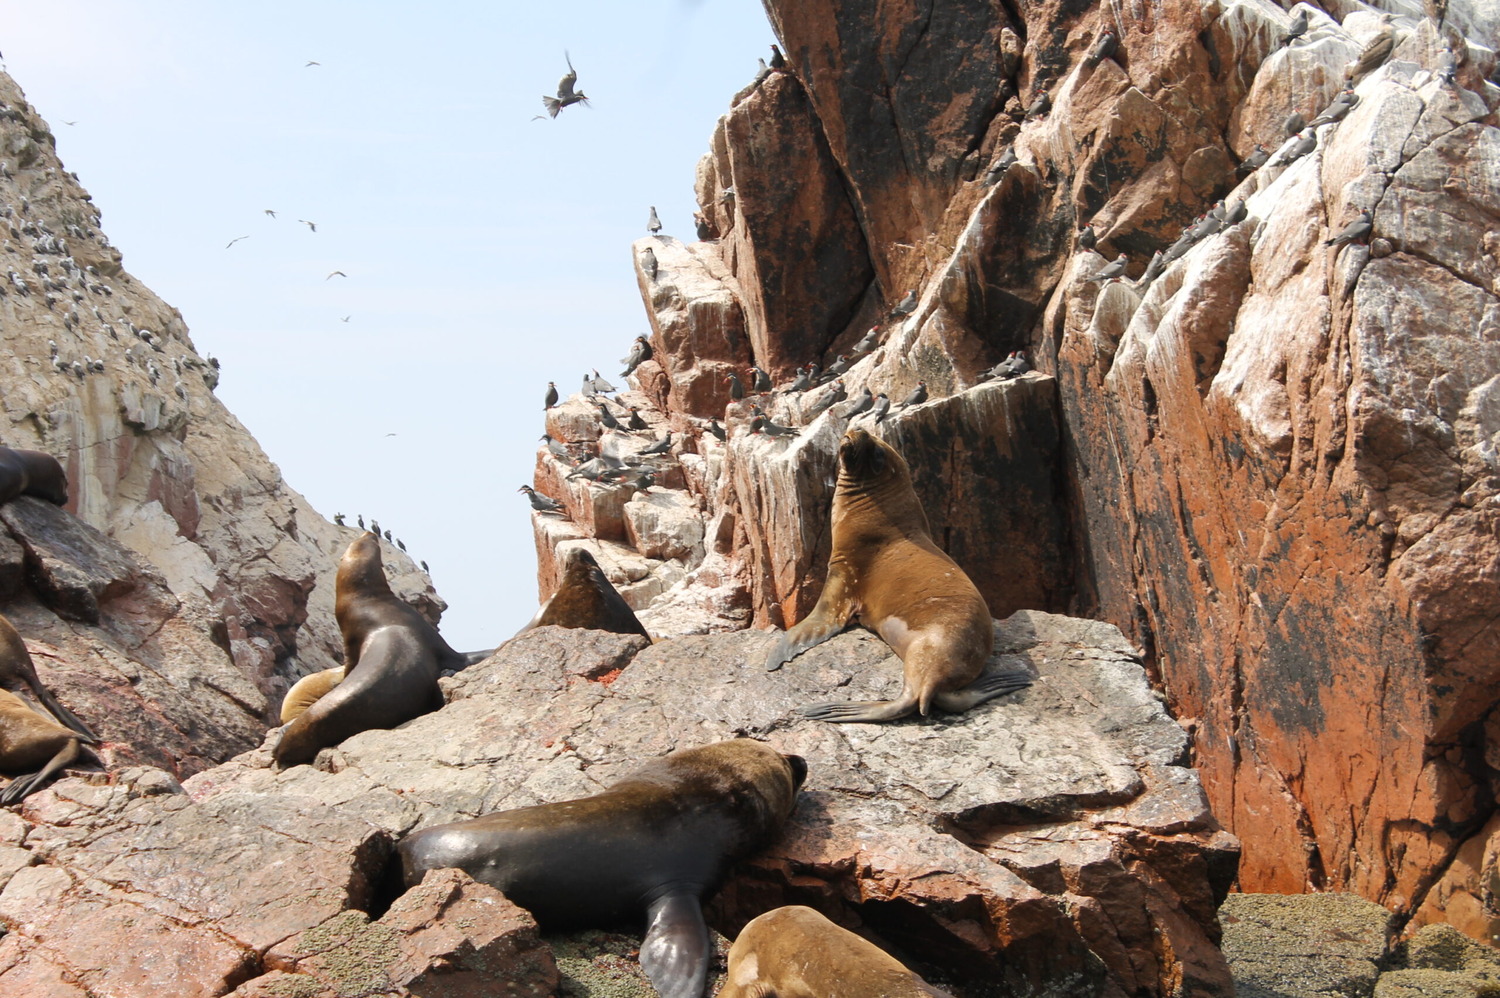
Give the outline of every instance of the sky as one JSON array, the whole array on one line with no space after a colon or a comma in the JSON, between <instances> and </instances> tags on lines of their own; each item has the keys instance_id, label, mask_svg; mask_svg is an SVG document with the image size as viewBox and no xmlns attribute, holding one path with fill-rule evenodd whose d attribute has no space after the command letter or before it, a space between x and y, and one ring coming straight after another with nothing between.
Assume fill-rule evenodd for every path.
<instances>
[{"instance_id":1,"label":"sky","mask_svg":"<svg viewBox=\"0 0 1500 998\"><path fill-rule=\"evenodd\" d=\"M631 250L655 204L668 234L691 240L694 170L733 94L750 81L775 38L756 0L577 0L564 6L499 0L206 2L194 0L0 0L0 57L53 132L61 160L89 190L127 270L184 315L196 348L223 363L217 394L320 514L375 517L428 566L448 606L441 629L455 648L492 647L526 623L537 607L536 558L528 503L517 487L532 480L547 380L572 393L589 367L613 379L635 336L650 329L632 269ZM566 51L591 105L565 108L557 119L533 120L567 68Z\"/></svg>"}]
</instances>

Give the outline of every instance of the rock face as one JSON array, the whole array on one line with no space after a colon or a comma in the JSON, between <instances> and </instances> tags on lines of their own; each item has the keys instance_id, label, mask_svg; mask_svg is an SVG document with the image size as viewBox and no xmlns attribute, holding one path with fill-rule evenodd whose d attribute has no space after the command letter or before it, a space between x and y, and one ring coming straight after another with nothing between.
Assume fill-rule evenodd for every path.
<instances>
[{"instance_id":1,"label":"rock face","mask_svg":"<svg viewBox=\"0 0 1500 998\"><path fill-rule=\"evenodd\" d=\"M0 905L0 992L130 996L413 993L486 993L509 981L522 993L550 994L558 974L529 917L457 871L437 871L393 903L381 886L396 840L415 827L598 792L638 762L676 749L748 734L806 758L810 774L794 816L778 844L743 865L709 906L710 922L731 937L749 918L783 903L808 904L875 937L963 995L1231 994L1214 914L1234 874L1238 843L1215 825L1195 774L1183 765L1187 735L1164 713L1128 643L1110 625L1024 611L997 626L994 668L1026 669L1037 677L1033 687L963 714L917 724L839 726L795 718L792 708L815 698L886 696L900 683L898 662L869 634L844 634L770 674L761 666L770 637L756 632L674 638L650 646L642 637L546 627L521 636L486 661L444 682L448 706L395 730L365 732L322 754L317 767L268 768L272 742L179 784L159 769L129 769L110 787L67 779L33 796L1 832L24 845L8 863Z\"/></svg>"},{"instance_id":2,"label":"rock face","mask_svg":"<svg viewBox=\"0 0 1500 998\"><path fill-rule=\"evenodd\" d=\"M0 507L0 610L13 619L50 687L106 739L99 755L107 765L150 764L184 777L257 744L287 687L299 676L338 664L342 648L332 614L334 567L353 531L335 527L313 511L212 393L221 373L216 362L197 353L179 314L130 277L100 227L99 210L56 157L53 136L9 77L0 73L0 221L9 229L0 261L0 373L0 443L53 453L67 469L71 498L65 513L28 498ZM388 569L397 592L434 612L442 608L428 581L402 553L391 552Z\"/></svg>"},{"instance_id":3,"label":"rock face","mask_svg":"<svg viewBox=\"0 0 1500 998\"><path fill-rule=\"evenodd\" d=\"M903 8L765 0L790 65L736 96L697 171L697 191L714 240L662 246L646 305L656 324L656 366L637 385L681 439L670 462L702 524L702 548L672 555L680 579L639 615L656 634L709 629L702 612L784 627L806 614L821 589L835 451L848 402L807 420L815 391L733 399L687 387L710 353L684 344L734 343L714 363L756 363L784 383L801 364L831 365L876 323L878 342L843 374L851 400L864 387L900 400L921 378L933 399L880 424L912 466L938 541L978 583L997 616L1025 606L1110 620L1147 651L1148 668L1187 727L1214 811L1248 843L1238 882L1247 891L1349 890L1419 922L1445 919L1487 942L1498 932L1500 699L1500 406L1500 268L1495 5L1475 2L1303 5L1311 27L1300 40L1279 44L1291 15L1262 0L1164 0L1121 15L1095 5L954 3L919 18ZM1385 29L1395 38L1391 57L1356 81L1352 111L1312 130L1313 150L1296 158L1282 123L1293 110L1313 119L1344 88L1346 67ZM644 555L626 531L593 534L580 512L567 540L614 549L621 566ZM1021 348L1041 371L1004 384L977 384L981 372ZM799 437L748 434L753 402ZM1120 38L1116 55L1087 66L1083 55L1106 28ZM1373 213L1372 239L1332 241L1362 209ZM543 597L550 592L555 532L539 526ZM1130 281L1086 281L1122 252ZM790 241L794 280L759 248ZM1460 55L1453 84L1436 75L1445 44ZM1148 282L1142 272L1188 230L1194 232ZM1272 154L1268 166L1236 170L1260 145ZM820 281L826 261L867 254ZM1078 249L1075 234L1091 222L1096 249ZM823 233L816 252L786 233ZM711 416L729 430L724 444L707 431ZM809 178L807 191L787 191L785 177ZM1025 112L1045 90L1050 109ZM914 308L891 309L911 289Z\"/></svg>"}]
</instances>

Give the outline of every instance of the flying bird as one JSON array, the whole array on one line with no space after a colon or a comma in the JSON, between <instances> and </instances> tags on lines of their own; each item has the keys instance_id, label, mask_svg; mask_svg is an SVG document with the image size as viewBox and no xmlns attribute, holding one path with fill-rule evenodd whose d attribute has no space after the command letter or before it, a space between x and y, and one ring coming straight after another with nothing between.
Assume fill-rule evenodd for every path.
<instances>
[{"instance_id":1,"label":"flying bird","mask_svg":"<svg viewBox=\"0 0 1500 998\"><path fill-rule=\"evenodd\" d=\"M340 321L344 323L348 323L352 317L351 315L347 315L342 317Z\"/></svg>"},{"instance_id":2,"label":"flying bird","mask_svg":"<svg viewBox=\"0 0 1500 998\"><path fill-rule=\"evenodd\" d=\"M246 236L236 237L226 244L225 248L227 249L233 246L237 242L249 237L247 234Z\"/></svg>"},{"instance_id":3,"label":"flying bird","mask_svg":"<svg viewBox=\"0 0 1500 998\"><path fill-rule=\"evenodd\" d=\"M274 219L277 215L277 211L270 209L265 209L264 214Z\"/></svg>"},{"instance_id":4,"label":"flying bird","mask_svg":"<svg viewBox=\"0 0 1500 998\"><path fill-rule=\"evenodd\" d=\"M548 115L554 120L562 109L576 103L588 104L588 98L581 90L575 91L577 76L576 70L572 67L570 57L565 50L565 56L568 66L568 72L559 80L556 97L543 96L542 100ZM544 116L538 115L533 120Z\"/></svg>"},{"instance_id":5,"label":"flying bird","mask_svg":"<svg viewBox=\"0 0 1500 998\"><path fill-rule=\"evenodd\" d=\"M73 121L63 121L62 123L69 126L73 126L77 124L77 120Z\"/></svg>"},{"instance_id":6,"label":"flying bird","mask_svg":"<svg viewBox=\"0 0 1500 998\"><path fill-rule=\"evenodd\" d=\"M321 66L321 63L315 60L310 60L306 62L304 68L315 66Z\"/></svg>"},{"instance_id":7,"label":"flying bird","mask_svg":"<svg viewBox=\"0 0 1500 998\"><path fill-rule=\"evenodd\" d=\"M334 276L347 277L345 273L340 270L335 270L327 275L325 278L325 281L330 279Z\"/></svg>"},{"instance_id":8,"label":"flying bird","mask_svg":"<svg viewBox=\"0 0 1500 998\"><path fill-rule=\"evenodd\" d=\"M316 233L316 223L306 220L298 219L300 223L308 226L311 232Z\"/></svg>"}]
</instances>

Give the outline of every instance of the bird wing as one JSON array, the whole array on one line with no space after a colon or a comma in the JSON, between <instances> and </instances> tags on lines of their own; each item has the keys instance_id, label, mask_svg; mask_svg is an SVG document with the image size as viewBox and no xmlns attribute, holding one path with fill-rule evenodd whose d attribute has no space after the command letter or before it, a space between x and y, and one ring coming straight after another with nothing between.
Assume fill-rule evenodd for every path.
<instances>
[{"instance_id":1,"label":"bird wing","mask_svg":"<svg viewBox=\"0 0 1500 998\"><path fill-rule=\"evenodd\" d=\"M565 58L568 64L569 70L560 80L557 89L557 97L562 100L566 100L575 96L574 86L577 80L577 74L571 64L570 56L565 50Z\"/></svg>"}]
</instances>

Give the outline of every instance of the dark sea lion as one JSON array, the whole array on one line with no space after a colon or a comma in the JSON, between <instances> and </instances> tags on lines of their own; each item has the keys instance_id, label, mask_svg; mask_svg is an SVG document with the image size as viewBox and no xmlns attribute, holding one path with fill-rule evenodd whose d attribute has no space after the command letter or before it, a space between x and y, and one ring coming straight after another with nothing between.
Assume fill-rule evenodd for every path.
<instances>
[{"instance_id":1,"label":"dark sea lion","mask_svg":"<svg viewBox=\"0 0 1500 998\"><path fill-rule=\"evenodd\" d=\"M303 677L289 689L283 700L280 712L280 720L283 725L294 720L341 682L345 676L347 670L342 666L338 666Z\"/></svg>"},{"instance_id":2,"label":"dark sea lion","mask_svg":"<svg viewBox=\"0 0 1500 998\"><path fill-rule=\"evenodd\" d=\"M97 738L88 726L61 704L41 682L28 649L20 635L8 619L0 614L0 687L16 692L23 683L50 714L60 723L80 735L90 744L97 743Z\"/></svg>"},{"instance_id":3,"label":"dark sea lion","mask_svg":"<svg viewBox=\"0 0 1500 998\"><path fill-rule=\"evenodd\" d=\"M877 946L805 906L785 906L765 913L747 923L729 951L727 973L718 998L952 998L950 994L933 987Z\"/></svg>"},{"instance_id":4,"label":"dark sea lion","mask_svg":"<svg viewBox=\"0 0 1500 998\"><path fill-rule=\"evenodd\" d=\"M717 889L733 863L772 841L790 814L806 772L804 761L752 740L738 739L675 752L650 762L599 794L581 799L522 808L420 830L407 837L398 847L403 883L413 887L429 869L457 867L531 911L543 928L606 927L637 918L644 909L648 926L640 951L640 964L663 998L702 998L710 954L709 938L700 901Z\"/></svg>"},{"instance_id":5,"label":"dark sea lion","mask_svg":"<svg viewBox=\"0 0 1500 998\"><path fill-rule=\"evenodd\" d=\"M364 730L393 727L442 706L442 696L436 680L443 669L461 669L489 652L461 653L454 651L435 629L417 610L393 594L385 577L378 535L367 531L350 543L337 568L334 611L345 645L345 678L290 723L273 752L274 761L283 767L311 761L321 748L335 745Z\"/></svg>"},{"instance_id":6,"label":"dark sea lion","mask_svg":"<svg viewBox=\"0 0 1500 998\"><path fill-rule=\"evenodd\" d=\"M815 704L799 709L807 717L838 722L894 720L918 710L925 717L933 705L950 712L962 712L984 701L1031 684L1025 672L981 674L993 647L993 623L985 601L963 570L931 540L929 525L915 491L906 462L891 446L862 429L850 429L843 437L832 515L832 547L826 582L817 604L806 618L782 634L767 656L768 671L840 632L857 613L863 624L875 630L904 662L904 687L898 700Z\"/></svg>"},{"instance_id":7,"label":"dark sea lion","mask_svg":"<svg viewBox=\"0 0 1500 998\"><path fill-rule=\"evenodd\" d=\"M68 502L67 478L60 462L51 455L43 452L0 447L0 503L8 502L20 495L30 495L60 506Z\"/></svg>"},{"instance_id":8,"label":"dark sea lion","mask_svg":"<svg viewBox=\"0 0 1500 998\"><path fill-rule=\"evenodd\" d=\"M551 625L573 628L595 629L650 637L630 607L610 582L590 552L579 546L568 552L563 578L556 592L518 633L523 633L537 627Z\"/></svg>"},{"instance_id":9,"label":"dark sea lion","mask_svg":"<svg viewBox=\"0 0 1500 998\"><path fill-rule=\"evenodd\" d=\"M24 774L16 776L0 793L0 806L18 802L39 788L49 779L78 758L82 744L97 744L96 739L72 730L33 708L18 696L6 690L0 690L0 770ZM26 772L39 766L36 772Z\"/></svg>"}]
</instances>

